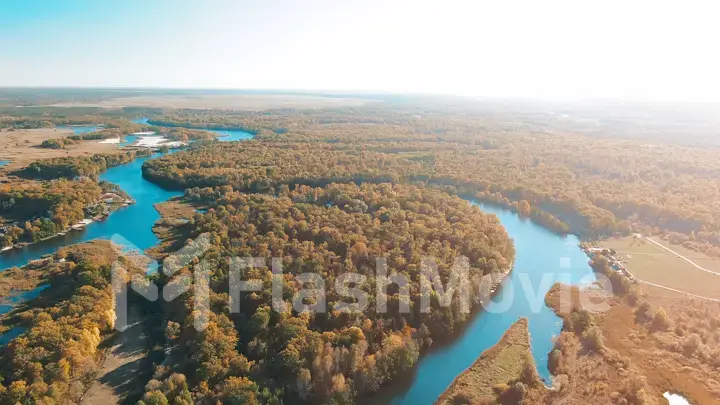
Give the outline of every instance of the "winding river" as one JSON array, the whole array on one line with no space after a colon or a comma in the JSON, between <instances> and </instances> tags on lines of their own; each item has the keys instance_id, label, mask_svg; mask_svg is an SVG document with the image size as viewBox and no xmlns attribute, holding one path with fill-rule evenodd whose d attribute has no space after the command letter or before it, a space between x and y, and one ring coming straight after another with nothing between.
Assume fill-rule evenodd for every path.
<instances>
[{"instance_id":1,"label":"winding river","mask_svg":"<svg viewBox=\"0 0 720 405\"><path fill-rule=\"evenodd\" d=\"M497 215L514 241L516 249L516 259L513 271L485 311L476 316L460 337L451 344L428 354L419 360L410 387L392 400L393 404L430 405L449 386L455 377L472 364L481 353L496 343L508 327L520 317L528 317L532 343L532 350L540 376L549 381L550 377L547 368L547 354L552 346L552 337L560 332L561 321L544 303L543 297L554 282L591 283L595 278L585 255L578 247L578 239L572 235L565 237L559 236L509 211L491 206L477 204L486 212ZM129 163L110 168L99 177L103 180L117 184L137 202L114 212L106 220L89 224L85 230L66 234L25 248L0 255L0 270L25 264L29 261L54 252L61 247L100 238L114 240L129 248L144 250L159 243L151 228L160 217L153 205L183 193L166 190L142 178L141 167L144 161L163 155L158 153L150 157L139 158ZM232 141L252 138L251 134L241 131L214 131L220 135L219 140Z\"/></svg>"},{"instance_id":2,"label":"winding river","mask_svg":"<svg viewBox=\"0 0 720 405\"><path fill-rule=\"evenodd\" d=\"M497 215L515 244L516 257L511 276L505 279L499 292L478 316L473 319L468 327L458 339L451 344L421 358L409 389L392 400L392 405L431 405L437 399L459 374L472 365L482 352L496 344L508 328L520 317L528 317L532 352L540 376L549 383L551 377L547 367L548 354L553 346L552 337L561 333L562 321L544 302L545 295L555 282L578 284L590 284L596 280L586 255L578 246L579 240L575 235L560 236L508 210L472 202L485 212Z\"/></svg>"},{"instance_id":3,"label":"winding river","mask_svg":"<svg viewBox=\"0 0 720 405\"><path fill-rule=\"evenodd\" d=\"M160 217L153 204L165 201L173 197L182 195L182 192L166 190L144 179L141 170L142 164L149 159L160 157L163 153L157 153L150 156L136 159L132 162L110 168L100 175L100 179L117 185L134 199L137 203L113 212L107 219L89 224L84 231L72 231L64 235L29 245L23 249L15 249L0 255L0 271L15 266L21 266L44 255L54 253L58 248L95 239L110 239L129 248L144 250L158 244L159 240L152 231L152 226ZM227 141L250 139L253 135L242 131L213 131L219 134L218 140ZM94 127L73 127L76 133L92 131ZM127 135L126 142L131 141L133 135ZM146 119L136 121L144 124Z\"/></svg>"}]
</instances>

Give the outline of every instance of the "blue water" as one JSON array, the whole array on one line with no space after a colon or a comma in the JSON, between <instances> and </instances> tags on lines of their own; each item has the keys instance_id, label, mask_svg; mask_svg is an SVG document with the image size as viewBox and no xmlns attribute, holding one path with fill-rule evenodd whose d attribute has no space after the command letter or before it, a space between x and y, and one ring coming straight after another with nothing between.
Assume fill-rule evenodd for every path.
<instances>
[{"instance_id":1,"label":"blue water","mask_svg":"<svg viewBox=\"0 0 720 405\"><path fill-rule=\"evenodd\" d=\"M464 334L452 344L425 356L420 361L412 384L406 392L393 400L394 404L430 405L449 386L454 378L472 364L482 352L495 344L506 330L520 317L528 317L532 343L532 350L540 375L548 381L550 377L547 368L547 353L552 349L552 337L560 332L562 322L544 303L544 295L556 280L568 283L592 282L594 275L587 262L587 258L577 245L579 241L575 236L561 237L508 211L490 206L480 205L483 211L497 215L514 241L516 250L515 265L510 277L506 279L500 293L493 298L492 303L471 322ZM160 242L150 228L160 217L153 205L182 193L165 190L143 179L141 172L142 162L162 155L157 153L151 157L139 158L132 162L108 169L100 178L118 185L136 200L135 204L112 213L105 221L91 223L84 231L74 232L17 250L0 255L0 269L22 265L43 255L54 252L60 247L99 238L116 240L127 248L144 250ZM217 138L223 141L248 139L253 136L243 131L214 131L226 136ZM530 302L523 291L523 285L531 285L535 299Z\"/></svg>"},{"instance_id":2,"label":"blue water","mask_svg":"<svg viewBox=\"0 0 720 405\"><path fill-rule=\"evenodd\" d=\"M544 296L552 285L557 281L576 284L591 284L595 279L586 255L578 246L579 240L574 236L559 236L509 211L486 205L479 205L483 211L497 215L516 245L516 259L512 273L504 282L501 290L478 316L473 320L460 338L452 344L422 358L417 367L417 372L409 390L393 399L392 404L415 405L432 404L452 382L456 376L472 365L482 352L496 344L508 328L520 317L528 317L531 339L531 349L541 377L550 382L550 374L547 368L547 355L552 348L552 337L561 332L561 320L544 303ZM538 299L527 299L523 285L533 286L530 294Z\"/></svg>"},{"instance_id":3,"label":"blue water","mask_svg":"<svg viewBox=\"0 0 720 405\"><path fill-rule=\"evenodd\" d=\"M4 346L14 339L20 335L25 332L26 328L18 326L19 327L16 327L12 328L0 336L0 347Z\"/></svg>"},{"instance_id":4,"label":"blue water","mask_svg":"<svg viewBox=\"0 0 720 405\"><path fill-rule=\"evenodd\" d=\"M218 140L225 141L234 141L245 140L253 138L253 134L240 130L205 130L218 134ZM142 117L131 121L140 124L148 124L149 118L147 117ZM134 139L128 143L128 144L134 142ZM124 147L124 143L120 145ZM126 135L126 139L128 138Z\"/></svg>"},{"instance_id":5,"label":"blue water","mask_svg":"<svg viewBox=\"0 0 720 405\"><path fill-rule=\"evenodd\" d=\"M118 147L122 148L123 147L128 146L132 144L137 140L138 136L136 135L125 135L123 138L122 142L118 144ZM147 124L148 118L146 117L142 117L131 121L134 123L139 124Z\"/></svg>"},{"instance_id":6,"label":"blue water","mask_svg":"<svg viewBox=\"0 0 720 405\"><path fill-rule=\"evenodd\" d=\"M139 158L129 163L113 167L100 175L100 179L116 184L133 198L136 203L113 212L104 220L91 223L82 231L70 231L64 236L60 236L41 242L29 245L23 249L15 249L0 255L0 270L15 266L22 266L31 260L38 259L43 255L53 253L60 247L100 238L120 241L137 249L144 250L160 242L150 228L160 218L159 213L154 209L154 204L182 194L182 192L168 191L144 179L141 172L142 163L151 158L158 157L162 154L155 154L150 157Z\"/></svg>"},{"instance_id":7,"label":"blue water","mask_svg":"<svg viewBox=\"0 0 720 405\"><path fill-rule=\"evenodd\" d=\"M128 146L132 144L137 140L138 136L136 135L125 135L121 141L118 145L119 148L123 147Z\"/></svg>"},{"instance_id":8,"label":"blue water","mask_svg":"<svg viewBox=\"0 0 720 405\"><path fill-rule=\"evenodd\" d=\"M0 254L0 271L15 266L21 266L44 255L54 253L58 248L95 239L109 239L134 250L144 250L158 244L159 241L151 229L153 224L161 217L154 207L155 204L183 194L177 191L168 191L142 178L141 166L146 160L159 157L163 153L157 153L149 157L138 158L129 163L113 167L100 175L100 179L116 184L137 202L125 208L121 208L102 221L90 223L83 231L70 231L65 236L60 236L41 242L29 245L23 249L16 249ZM235 134L238 139L248 139L253 136L245 132L246 136ZM229 141L235 138L226 136L217 138L223 141Z\"/></svg>"},{"instance_id":9,"label":"blue water","mask_svg":"<svg viewBox=\"0 0 720 405\"><path fill-rule=\"evenodd\" d=\"M220 134L217 140L226 141L234 141L252 139L253 135L247 132L238 130L213 130L209 132L214 132Z\"/></svg>"},{"instance_id":10,"label":"blue water","mask_svg":"<svg viewBox=\"0 0 720 405\"><path fill-rule=\"evenodd\" d=\"M70 130L74 131L75 134L79 134L92 132L97 131L100 127L96 125L80 125L76 126L75 125L71 126L59 126L56 128L66 130Z\"/></svg>"},{"instance_id":11,"label":"blue water","mask_svg":"<svg viewBox=\"0 0 720 405\"><path fill-rule=\"evenodd\" d=\"M0 305L0 315L3 315L9 312L19 303L36 298L38 297L43 290L47 289L51 285L47 284L44 284L30 291L28 291L9 297L3 301L4 303Z\"/></svg>"},{"instance_id":12,"label":"blue water","mask_svg":"<svg viewBox=\"0 0 720 405\"><path fill-rule=\"evenodd\" d=\"M7 164L11 162L8 160L0 160L0 167L7 165Z\"/></svg>"}]
</instances>

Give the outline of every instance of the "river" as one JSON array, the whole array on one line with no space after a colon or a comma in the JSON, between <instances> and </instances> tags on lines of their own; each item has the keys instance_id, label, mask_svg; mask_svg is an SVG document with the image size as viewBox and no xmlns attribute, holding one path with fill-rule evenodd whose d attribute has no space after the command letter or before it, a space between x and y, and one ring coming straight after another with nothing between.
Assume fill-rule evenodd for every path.
<instances>
[{"instance_id":1,"label":"river","mask_svg":"<svg viewBox=\"0 0 720 405\"><path fill-rule=\"evenodd\" d=\"M415 369L415 374L409 389L392 400L392 405L431 405L453 381L455 377L472 365L481 353L498 342L506 330L520 317L528 317L532 352L540 376L549 383L551 377L547 367L548 354L553 346L552 337L561 333L562 321L544 302L544 296L556 281L575 284L591 284L595 279L586 255L578 246L579 240L575 235L560 236L510 211L492 206L476 203L485 213L496 214L515 244L516 258L511 275L504 281L501 289L484 311L474 318L460 337L451 344L422 357Z\"/></svg>"},{"instance_id":2,"label":"river","mask_svg":"<svg viewBox=\"0 0 720 405\"><path fill-rule=\"evenodd\" d=\"M131 162L110 168L100 175L100 179L117 185L135 200L135 204L115 211L105 220L91 223L82 231L71 231L63 236L59 236L37 243L29 245L22 249L14 249L0 255L0 271L15 266L21 266L44 255L54 253L58 248L95 239L110 239L128 248L144 250L158 244L159 240L152 231L152 225L161 218L153 205L183 194L182 192L166 190L144 179L141 170L142 164L149 159L160 157L163 153L156 153L151 156L139 158ZM252 134L241 131L210 131L217 132L219 141L232 141L252 138ZM98 127L84 126L82 127L70 127L78 133L91 132ZM148 119L138 119L135 123L146 123ZM134 136L129 134L126 139Z\"/></svg>"},{"instance_id":3,"label":"river","mask_svg":"<svg viewBox=\"0 0 720 405\"><path fill-rule=\"evenodd\" d=\"M473 319L462 335L451 344L430 353L422 358L416 367L412 383L407 390L393 399L392 404L430 405L449 386L455 377L469 367L482 352L496 343L511 324L521 317L528 317L532 343L532 350L540 376L549 381L550 377L547 367L547 353L552 349L552 337L560 332L562 322L544 303L543 297L555 281L575 283L591 283L594 277L586 256L578 246L578 239L571 235L564 237L551 232L507 210L487 205L479 205L483 211L497 215L516 245L516 259L512 273L504 282L501 290L486 309ZM0 255L0 269L24 265L29 261L54 252L61 247L100 238L114 240L129 248L144 250L159 243L151 228L160 217L153 205L183 193L166 190L142 178L141 167L144 161L163 155L158 152L150 157L139 158L129 163L110 168L100 176L101 179L118 185L134 199L137 203L113 212L106 220L89 224L85 229ZM218 140L229 141L252 138L251 134L241 131L215 131L222 135ZM534 300L527 299L522 286L531 286Z\"/></svg>"}]
</instances>

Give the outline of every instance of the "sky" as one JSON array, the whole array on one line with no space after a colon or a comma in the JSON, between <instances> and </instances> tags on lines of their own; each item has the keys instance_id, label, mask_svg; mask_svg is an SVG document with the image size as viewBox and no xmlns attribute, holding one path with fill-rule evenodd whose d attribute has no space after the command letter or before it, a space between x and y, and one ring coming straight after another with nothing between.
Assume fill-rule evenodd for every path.
<instances>
[{"instance_id":1,"label":"sky","mask_svg":"<svg viewBox=\"0 0 720 405\"><path fill-rule=\"evenodd\" d=\"M152 87L274 89L433 93L489 97L570 98L608 98L637 100L720 101L720 54L717 42L720 37L720 25L716 21L720 6L710 1L606 1L362 0L0 0L0 86Z\"/></svg>"}]
</instances>

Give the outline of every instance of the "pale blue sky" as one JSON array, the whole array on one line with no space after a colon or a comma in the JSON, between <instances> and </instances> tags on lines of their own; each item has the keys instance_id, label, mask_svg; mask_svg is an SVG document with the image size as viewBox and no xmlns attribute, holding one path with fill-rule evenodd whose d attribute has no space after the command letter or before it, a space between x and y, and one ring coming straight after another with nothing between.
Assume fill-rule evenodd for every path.
<instances>
[{"instance_id":1,"label":"pale blue sky","mask_svg":"<svg viewBox=\"0 0 720 405\"><path fill-rule=\"evenodd\" d=\"M589 97L720 101L720 63L716 44L720 31L715 19L719 11L712 1L590 1L369 0L0 0L0 86L116 86L343 90L446 93L483 96L540 97L552 98Z\"/></svg>"}]
</instances>

